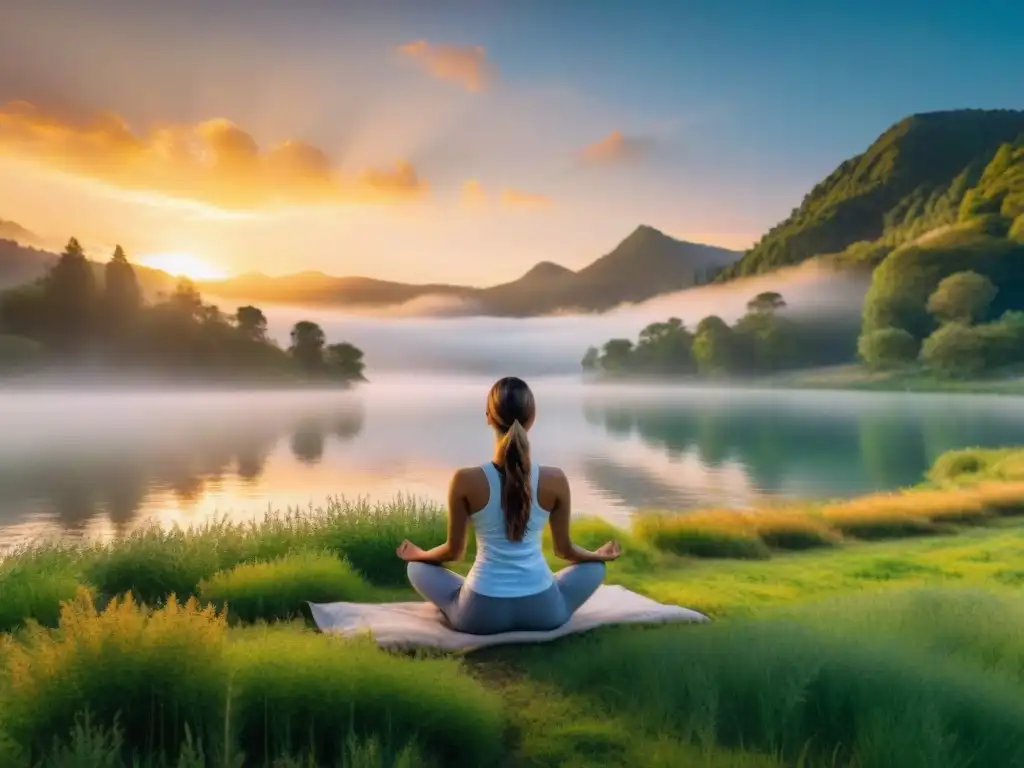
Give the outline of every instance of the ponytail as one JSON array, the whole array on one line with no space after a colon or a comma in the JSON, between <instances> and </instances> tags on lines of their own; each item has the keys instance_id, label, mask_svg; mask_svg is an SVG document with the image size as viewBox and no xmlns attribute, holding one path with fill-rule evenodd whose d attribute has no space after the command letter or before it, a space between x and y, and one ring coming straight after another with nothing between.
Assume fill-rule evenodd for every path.
<instances>
[{"instance_id":1,"label":"ponytail","mask_svg":"<svg viewBox=\"0 0 1024 768\"><path fill-rule=\"evenodd\" d=\"M502 441L504 478L502 485L502 508L504 512L506 533L508 540L514 542L522 541L526 532L533 500L532 496L530 447L526 430L516 419L504 436Z\"/></svg>"}]
</instances>

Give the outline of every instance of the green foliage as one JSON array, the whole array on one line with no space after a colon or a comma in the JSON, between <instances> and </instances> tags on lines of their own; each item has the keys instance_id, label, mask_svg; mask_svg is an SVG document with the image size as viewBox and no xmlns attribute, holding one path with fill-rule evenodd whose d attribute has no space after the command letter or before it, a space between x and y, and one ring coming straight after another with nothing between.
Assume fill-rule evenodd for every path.
<instances>
[{"instance_id":1,"label":"green foliage","mask_svg":"<svg viewBox=\"0 0 1024 768\"><path fill-rule=\"evenodd\" d=\"M13 740L32 757L40 757L49 751L55 734L69 733L80 713L89 709L97 726L112 727L117 722L123 729L126 745L171 757L185 739L186 730L209 741L222 732L228 682L224 653L227 626L212 610L199 610L195 603L179 604L173 600L152 615L129 600L114 602L99 612L85 593L62 609L59 633L39 629L23 633L23 639L8 650L4 686L4 727Z\"/></svg>"},{"instance_id":2,"label":"green foliage","mask_svg":"<svg viewBox=\"0 0 1024 768\"><path fill-rule=\"evenodd\" d=\"M888 370L905 366L915 361L919 352L919 342L910 334L901 328L886 327L863 334L858 341L858 353L866 365L873 370Z\"/></svg>"},{"instance_id":3,"label":"green foliage","mask_svg":"<svg viewBox=\"0 0 1024 768\"><path fill-rule=\"evenodd\" d=\"M585 371L602 371L615 376L632 375L682 377L697 374L705 376L749 374L761 374L801 367L847 361L851 356L855 330L851 323L836 323L816 318L810 322L790 319L779 312L787 306L782 296L774 292L764 292L749 300L747 313L731 327L719 316L704 317L692 334L678 317L650 324L641 331L635 344L630 339L613 339L605 343L601 351L591 347L580 364Z\"/></svg>"},{"instance_id":4,"label":"green foliage","mask_svg":"<svg viewBox=\"0 0 1024 768\"><path fill-rule=\"evenodd\" d=\"M53 627L57 625L61 602L74 599L79 586L79 575L75 555L60 549L43 549L26 550L12 554L0 563L0 631L11 631L21 626L28 616L44 626Z\"/></svg>"},{"instance_id":5,"label":"green foliage","mask_svg":"<svg viewBox=\"0 0 1024 768\"><path fill-rule=\"evenodd\" d=\"M362 578L343 560L334 555L308 552L297 552L275 560L242 564L226 571L220 571L198 585L199 596L203 601L212 603L219 609L226 609L229 618L248 623L293 618L301 615L306 602L360 601L368 596L369 590Z\"/></svg>"},{"instance_id":6,"label":"green foliage","mask_svg":"<svg viewBox=\"0 0 1024 768\"><path fill-rule=\"evenodd\" d=\"M977 376L984 370L986 361L985 336L976 328L957 321L942 326L924 341L921 348L921 361L936 375L952 378L969 378Z\"/></svg>"},{"instance_id":7,"label":"green foliage","mask_svg":"<svg viewBox=\"0 0 1024 768\"><path fill-rule=\"evenodd\" d=\"M674 732L680 739L704 745L751 748L779 754L786 764L924 768L964 765L1010 765L1024 759L1024 713L1018 680L1004 675L1020 664L1022 617L1011 600L958 598L943 593L845 600L841 606L813 605L784 617L725 621L701 627L675 627L643 632L617 630L578 639L552 652L528 648L522 662L534 679L562 690L600 698L611 711L631 713L639 727Z\"/></svg>"},{"instance_id":8,"label":"green foliage","mask_svg":"<svg viewBox=\"0 0 1024 768\"><path fill-rule=\"evenodd\" d=\"M250 629L228 648L233 671L231 711L239 743L249 759L259 761L276 756L267 752L267 746L279 753L309 751L320 761L331 762L343 753L350 731L365 737L377 737L402 747L412 739L442 764L473 766L490 763L501 755L502 706L500 698L461 671L458 663L449 659L405 658L383 652L370 642L343 641L309 632Z\"/></svg>"},{"instance_id":9,"label":"green foliage","mask_svg":"<svg viewBox=\"0 0 1024 768\"><path fill-rule=\"evenodd\" d=\"M1023 187L1019 179L1019 155L1000 147L1024 132L1024 112L963 110L914 115L892 126L862 154L845 161L811 191L787 219L771 229L738 263L722 272L718 280L763 273L819 255L839 254L857 242L906 243L930 230L956 222L969 191L982 210L991 210L1011 218ZM977 205L965 203L972 216ZM887 321L880 325L901 325Z\"/></svg>"},{"instance_id":10,"label":"green foliage","mask_svg":"<svg viewBox=\"0 0 1024 768\"><path fill-rule=\"evenodd\" d=\"M1007 310L1024 307L1024 272L1018 267L1024 255L1024 246L1013 241L981 235L959 225L936 237L897 249L875 270L864 305L862 332L867 333L886 327L903 328L916 338L923 339L935 329L936 323L927 310L927 302L945 277L970 270L986 278L1000 288L987 317L996 316Z\"/></svg>"},{"instance_id":11,"label":"green foliage","mask_svg":"<svg viewBox=\"0 0 1024 768\"><path fill-rule=\"evenodd\" d=\"M38 342L24 336L0 334L0 370L24 370L38 365L45 359L45 347Z\"/></svg>"},{"instance_id":12,"label":"green foliage","mask_svg":"<svg viewBox=\"0 0 1024 768\"><path fill-rule=\"evenodd\" d=\"M739 528L720 527L699 523L692 523L683 517L664 517L657 515L645 515L637 519L633 529L636 536L655 547L676 554L707 558L764 559L771 557L770 549L755 532Z\"/></svg>"},{"instance_id":13,"label":"green foliage","mask_svg":"<svg viewBox=\"0 0 1024 768\"><path fill-rule=\"evenodd\" d=\"M266 336L267 322L261 310L252 306L240 307L233 316L225 315L217 306L205 304L195 285L181 279L172 292L153 304L145 304L134 269L119 245L104 269L101 291L95 284L94 270L77 241L72 239L56 264L38 285L28 286L0 295L0 333L23 338L24 349L38 342L43 348L30 350L30 362L52 362L62 365L84 359L117 364L124 368L191 376L202 373L225 377L254 376L297 377L315 375L338 381L363 380L363 353L351 344L341 343L325 347L322 329L306 320L297 324L300 347L293 360ZM307 333L308 327L320 333L317 341ZM12 354L8 357L25 358L26 354Z\"/></svg>"},{"instance_id":14,"label":"green foliage","mask_svg":"<svg viewBox=\"0 0 1024 768\"><path fill-rule=\"evenodd\" d=\"M927 310L941 322L958 322L970 324L986 316L990 306L997 295L997 289L989 279L972 271L964 271L952 274L942 280L928 299Z\"/></svg>"}]
</instances>

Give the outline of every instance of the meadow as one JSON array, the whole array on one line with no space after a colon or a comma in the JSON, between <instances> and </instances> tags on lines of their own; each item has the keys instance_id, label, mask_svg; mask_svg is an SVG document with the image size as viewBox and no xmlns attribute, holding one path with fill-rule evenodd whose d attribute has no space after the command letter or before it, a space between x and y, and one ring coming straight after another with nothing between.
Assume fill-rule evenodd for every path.
<instances>
[{"instance_id":1,"label":"meadow","mask_svg":"<svg viewBox=\"0 0 1024 768\"><path fill-rule=\"evenodd\" d=\"M711 614L710 625L607 629L547 645L494 649L458 657L384 652L367 640L323 636L309 627L303 601L410 599L394 546L406 536L427 546L444 538L443 510L408 498L382 504L336 499L324 508L285 512L248 525L219 522L188 530L151 528L103 545L40 543L6 557L0 570L0 764L69 768L73 766L172 768L211 766L512 766L903 767L1024 766L1024 450L961 450L942 456L919 487L844 501L797 502L750 511L708 510L685 515L650 511L624 531L597 520L578 520L575 537L586 547L617 536L626 552L610 569L609 581Z\"/></svg>"}]
</instances>

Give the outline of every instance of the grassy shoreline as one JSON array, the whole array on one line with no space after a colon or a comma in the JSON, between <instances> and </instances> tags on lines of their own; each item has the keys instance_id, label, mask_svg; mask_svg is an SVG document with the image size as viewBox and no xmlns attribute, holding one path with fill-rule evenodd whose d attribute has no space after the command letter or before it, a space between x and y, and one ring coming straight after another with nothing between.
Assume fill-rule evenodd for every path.
<instances>
[{"instance_id":1,"label":"grassy shoreline","mask_svg":"<svg viewBox=\"0 0 1024 768\"><path fill-rule=\"evenodd\" d=\"M369 643L321 636L307 627L302 601L410 599L394 546L405 536L429 545L444 537L441 510L405 499L381 505L335 503L322 511L272 516L256 525L213 524L189 532L146 530L108 546L32 546L0 562L0 757L4 765L199 766L639 765L766 766L875 766L1011 765L1024 758L1024 652L1024 450L960 451L942 456L920 488L840 502L790 505L748 513L725 510L644 516L627 532L597 520L580 521L577 536L586 547L618 535L627 554L611 567L609 581L713 615L712 626L603 630L547 646L497 649L461 660L385 653Z\"/></svg>"}]
</instances>

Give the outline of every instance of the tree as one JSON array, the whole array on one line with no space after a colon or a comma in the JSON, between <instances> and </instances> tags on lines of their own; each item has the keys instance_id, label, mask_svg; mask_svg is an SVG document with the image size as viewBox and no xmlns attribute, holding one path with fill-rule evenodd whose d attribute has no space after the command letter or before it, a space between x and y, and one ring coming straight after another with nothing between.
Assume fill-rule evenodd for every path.
<instances>
[{"instance_id":1,"label":"tree","mask_svg":"<svg viewBox=\"0 0 1024 768\"><path fill-rule=\"evenodd\" d=\"M47 324L52 344L57 348L64 351L81 350L91 337L94 330L96 287L92 267L77 239L71 238L55 265L51 268L45 279L44 290L46 301Z\"/></svg>"},{"instance_id":2,"label":"tree","mask_svg":"<svg viewBox=\"0 0 1024 768\"><path fill-rule=\"evenodd\" d=\"M718 374L730 372L735 368L735 340L733 330L718 316L713 315L702 319L696 329L693 344L693 354L699 372L707 374Z\"/></svg>"},{"instance_id":3,"label":"tree","mask_svg":"<svg viewBox=\"0 0 1024 768\"><path fill-rule=\"evenodd\" d=\"M878 371L897 368L914 362L919 352L919 343L909 332L901 328L888 327L862 334L858 341L858 353L869 369Z\"/></svg>"},{"instance_id":4,"label":"tree","mask_svg":"<svg viewBox=\"0 0 1024 768\"><path fill-rule=\"evenodd\" d=\"M736 362L761 373L787 367L794 357L794 335L789 323L783 318L776 315L776 311L787 306L782 296L775 292L762 292L747 303L748 312L738 321L734 329L736 342Z\"/></svg>"},{"instance_id":5,"label":"tree","mask_svg":"<svg viewBox=\"0 0 1024 768\"><path fill-rule=\"evenodd\" d=\"M267 320L263 312L255 306L247 305L237 309L235 317L239 332L246 338L255 342L266 342Z\"/></svg>"},{"instance_id":6,"label":"tree","mask_svg":"<svg viewBox=\"0 0 1024 768\"><path fill-rule=\"evenodd\" d=\"M973 271L963 271L944 277L928 299L927 311L942 322L953 322L968 323L976 322L984 317L997 294L997 289L989 279Z\"/></svg>"},{"instance_id":7,"label":"tree","mask_svg":"<svg viewBox=\"0 0 1024 768\"><path fill-rule=\"evenodd\" d=\"M937 375L952 378L968 378L978 375L985 368L985 340L983 334L976 328L961 322L950 322L938 329L922 343L921 359L924 364Z\"/></svg>"},{"instance_id":8,"label":"tree","mask_svg":"<svg viewBox=\"0 0 1024 768\"><path fill-rule=\"evenodd\" d=\"M142 296L135 272L122 248L119 244L104 269L104 303L108 316L117 321L126 321L136 313L142 304Z\"/></svg>"},{"instance_id":9,"label":"tree","mask_svg":"<svg viewBox=\"0 0 1024 768\"><path fill-rule=\"evenodd\" d=\"M781 294L769 291L760 293L747 303L747 311L753 313L772 313L787 306Z\"/></svg>"},{"instance_id":10,"label":"tree","mask_svg":"<svg viewBox=\"0 0 1024 768\"><path fill-rule=\"evenodd\" d=\"M342 379L350 381L364 380L364 371L363 352L352 344L345 342L328 345L324 350L324 362L329 372Z\"/></svg>"},{"instance_id":11,"label":"tree","mask_svg":"<svg viewBox=\"0 0 1024 768\"><path fill-rule=\"evenodd\" d=\"M633 351L633 361L635 369L647 372L673 374L693 371L695 367L692 350L693 337L679 318L671 317L667 321L651 323L640 332L637 344Z\"/></svg>"},{"instance_id":12,"label":"tree","mask_svg":"<svg viewBox=\"0 0 1024 768\"><path fill-rule=\"evenodd\" d=\"M589 371L595 370L599 367L600 351L595 347L589 347L586 352L581 362L581 366L584 370Z\"/></svg>"},{"instance_id":13,"label":"tree","mask_svg":"<svg viewBox=\"0 0 1024 768\"><path fill-rule=\"evenodd\" d=\"M323 352L326 339L322 328L316 323L309 321L299 321L293 328L290 335L291 341L289 352L299 365L303 367L307 372L314 372L322 369L324 361Z\"/></svg>"},{"instance_id":14,"label":"tree","mask_svg":"<svg viewBox=\"0 0 1024 768\"><path fill-rule=\"evenodd\" d=\"M628 339L612 339L604 344L600 361L601 368L609 372L624 372L629 370L631 357L633 350L633 342Z\"/></svg>"}]
</instances>

